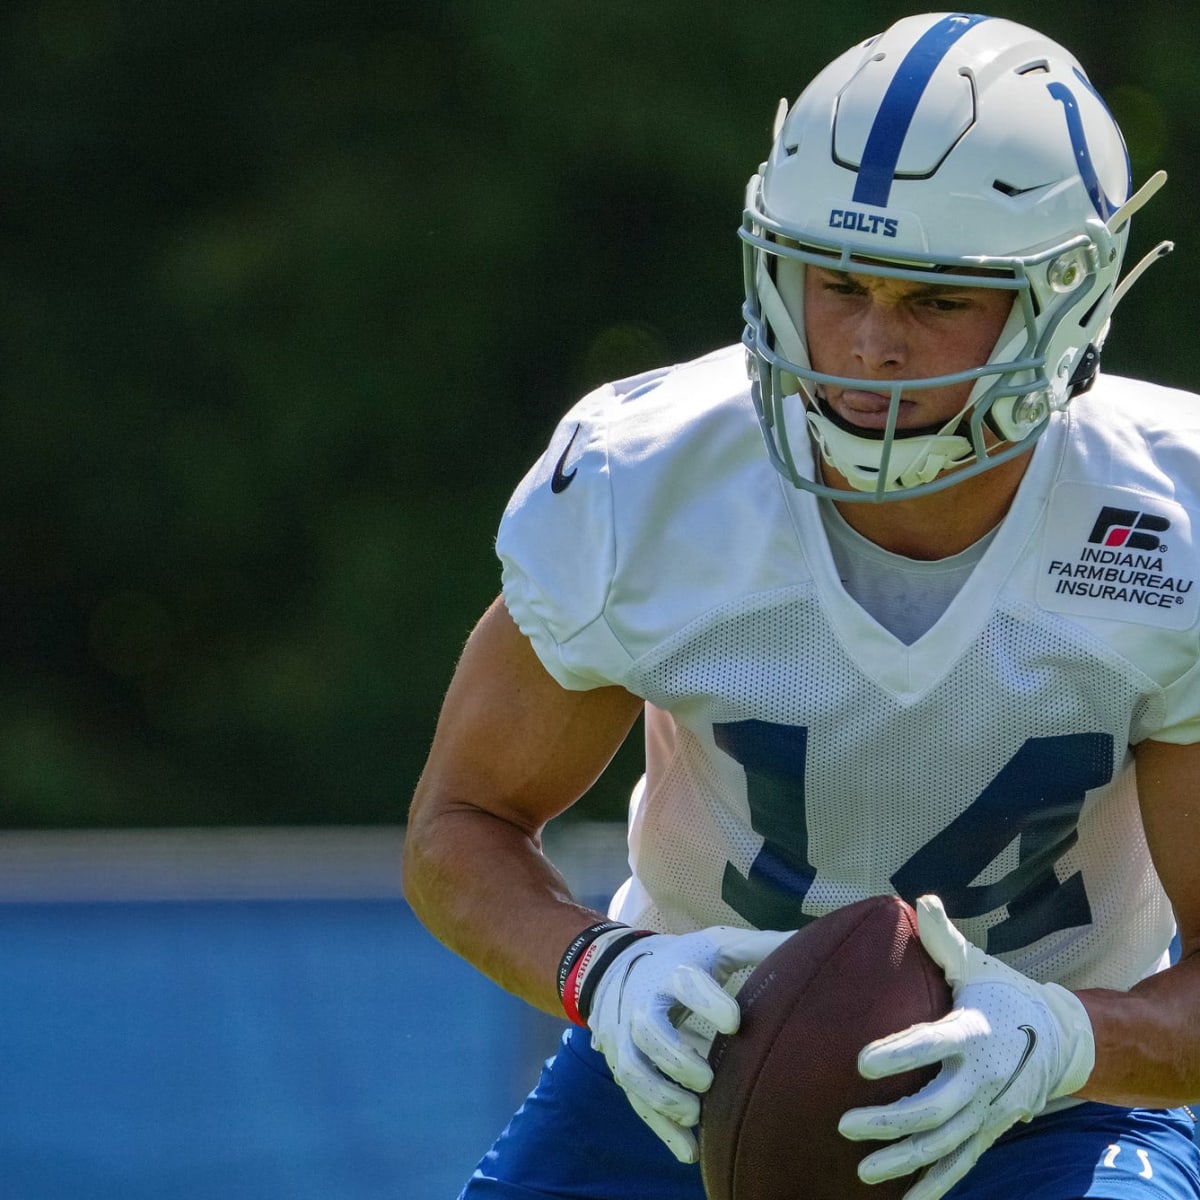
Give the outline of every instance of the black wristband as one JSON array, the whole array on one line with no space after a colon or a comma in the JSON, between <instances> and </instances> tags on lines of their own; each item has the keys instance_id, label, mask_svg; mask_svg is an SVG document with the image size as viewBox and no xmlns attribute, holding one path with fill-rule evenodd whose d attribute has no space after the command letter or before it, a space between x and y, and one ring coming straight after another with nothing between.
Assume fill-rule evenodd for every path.
<instances>
[{"instance_id":1,"label":"black wristband","mask_svg":"<svg viewBox=\"0 0 1200 1200\"><path fill-rule=\"evenodd\" d=\"M592 998L599 981L614 959L626 948L634 942L644 937L651 936L652 931L631 929L629 933L614 939L605 947L601 955L594 964L590 964L580 990L576 1007L585 1024L589 1016Z\"/></svg>"},{"instance_id":2,"label":"black wristband","mask_svg":"<svg viewBox=\"0 0 1200 1200\"><path fill-rule=\"evenodd\" d=\"M566 982L574 965L589 945L605 932L626 927L620 922L607 920L597 923L584 930L569 944L560 961L557 976L557 988L560 1001L564 997Z\"/></svg>"}]
</instances>

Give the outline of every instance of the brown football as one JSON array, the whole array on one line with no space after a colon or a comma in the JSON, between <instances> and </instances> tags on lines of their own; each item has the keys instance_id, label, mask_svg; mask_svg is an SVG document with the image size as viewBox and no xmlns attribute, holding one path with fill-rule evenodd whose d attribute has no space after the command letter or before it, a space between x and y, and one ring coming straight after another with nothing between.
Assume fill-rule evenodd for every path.
<instances>
[{"instance_id":1,"label":"brown football","mask_svg":"<svg viewBox=\"0 0 1200 1200\"><path fill-rule=\"evenodd\" d=\"M936 1073L933 1067L871 1082L857 1071L857 1054L866 1043L919 1022L937 1019L950 1010L951 994L942 972L919 941L914 909L896 896L876 896L847 906L804 926L755 968L738 995L743 1019L736 1035L718 1035L709 1054L715 1080L703 1098L699 1137L702 1174L709 1200L854 1200L889 1200L902 1196L914 1180L908 1177L868 1187L857 1179L856 1163L884 1142L851 1142L838 1134L838 1119L848 1108L887 1103L917 1090Z\"/></svg>"}]
</instances>

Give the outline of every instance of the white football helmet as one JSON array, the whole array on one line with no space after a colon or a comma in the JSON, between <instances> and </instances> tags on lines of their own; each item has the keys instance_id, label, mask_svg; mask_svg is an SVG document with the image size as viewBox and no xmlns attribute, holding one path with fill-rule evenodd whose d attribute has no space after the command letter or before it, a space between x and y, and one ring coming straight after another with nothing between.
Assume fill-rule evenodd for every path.
<instances>
[{"instance_id":1,"label":"white football helmet","mask_svg":"<svg viewBox=\"0 0 1200 1200\"><path fill-rule=\"evenodd\" d=\"M797 487L840 499L883 500L935 491L1026 451L1045 428L1052 413L1092 382L1113 307L1131 282L1172 244L1161 243L1117 286L1131 216L1166 180L1160 171L1134 196L1128 155L1120 130L1076 59L1060 45L1012 21L967 14L912 16L840 56L815 78L790 110L781 101L770 158L750 181L741 236L744 243L746 345L754 398L773 464ZM819 374L810 366L802 306L805 263L930 283L954 268L956 285L1006 288L1014 297L1011 313L988 362L973 371L888 384ZM962 412L938 429L896 430L895 423L903 393L970 381L974 383ZM881 432L850 425L821 403L823 385L862 387L892 393L887 428ZM795 439L811 435L822 458L847 478L855 493L831 488L797 466Z\"/></svg>"}]
</instances>

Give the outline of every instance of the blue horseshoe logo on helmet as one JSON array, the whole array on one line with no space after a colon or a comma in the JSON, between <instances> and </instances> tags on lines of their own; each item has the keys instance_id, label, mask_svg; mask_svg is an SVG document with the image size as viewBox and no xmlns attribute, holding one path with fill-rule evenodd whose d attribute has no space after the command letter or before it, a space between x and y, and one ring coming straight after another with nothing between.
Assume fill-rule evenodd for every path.
<instances>
[{"instance_id":1,"label":"blue horseshoe logo on helmet","mask_svg":"<svg viewBox=\"0 0 1200 1200\"><path fill-rule=\"evenodd\" d=\"M1107 196L1099 179L1088 144L1078 104L1074 94L1065 84L1056 81L1047 85L1048 90L1053 98L1062 103L1069 135L1081 178L1096 210L1101 219L1107 222L1120 205L1112 202ZM1076 69L1075 74L1085 88L1108 110L1103 101L1087 79ZM1126 198L1132 191L1132 174L1127 148L1125 154L1127 177Z\"/></svg>"}]
</instances>

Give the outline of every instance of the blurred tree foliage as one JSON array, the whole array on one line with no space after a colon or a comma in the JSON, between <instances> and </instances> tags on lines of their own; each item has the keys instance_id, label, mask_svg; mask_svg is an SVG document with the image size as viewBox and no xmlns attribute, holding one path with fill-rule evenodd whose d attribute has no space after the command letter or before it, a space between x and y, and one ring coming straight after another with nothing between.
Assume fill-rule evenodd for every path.
<instances>
[{"instance_id":1,"label":"blurred tree foliage","mask_svg":"<svg viewBox=\"0 0 1200 1200\"><path fill-rule=\"evenodd\" d=\"M908 10L879 0L838 7L613 2L546 6L514 0L385 5L359 0L167 0L9 0L0 19L2 313L0 575L0 822L9 827L271 822L388 822L402 820L461 641L499 584L491 542L504 501L566 405L593 383L735 340L740 332L739 220L744 181L766 151L773 108L838 51ZM1020 1L991 11L1041 26L1076 49L1125 125L1138 180L1162 164L1173 173L1169 191L1140 219L1134 251L1175 235L1181 250L1135 291L1110 343L1109 367L1192 387L1184 281L1197 253L1182 215L1194 186L1198 83L1174 65L1176 45L1197 43L1198 12L1148 0L1128 24L1097 3ZM639 764L631 745L586 807L591 814L618 815Z\"/></svg>"}]
</instances>

